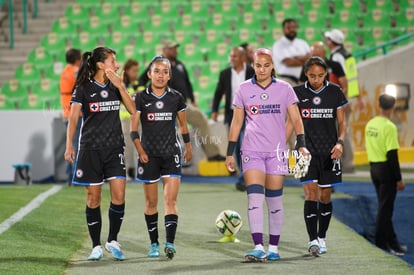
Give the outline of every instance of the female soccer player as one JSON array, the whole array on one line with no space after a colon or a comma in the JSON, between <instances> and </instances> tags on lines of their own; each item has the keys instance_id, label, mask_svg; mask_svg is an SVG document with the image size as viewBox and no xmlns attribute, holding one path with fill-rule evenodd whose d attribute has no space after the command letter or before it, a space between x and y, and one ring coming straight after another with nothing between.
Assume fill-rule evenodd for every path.
<instances>
[{"instance_id":1,"label":"female soccer player","mask_svg":"<svg viewBox=\"0 0 414 275\"><path fill-rule=\"evenodd\" d=\"M135 101L137 113L131 118L131 137L139 154L137 173L137 180L143 183L145 198L145 205L144 214L151 243L148 257L160 257L158 237L158 182L162 178L163 183L165 215L164 220L166 235L165 255L168 259L172 259L176 252L174 242L178 221L177 198L180 183L181 171L181 147L176 130L176 118L178 118L185 147L183 157L184 161L189 161L193 155L187 126L186 113L186 106L183 96L175 90L166 85L171 77L171 65L169 60L161 56L155 56L150 64L147 74L151 82L150 86L142 92L136 95ZM141 122L142 136L138 135L138 126Z\"/></svg>"},{"instance_id":2,"label":"female soccer player","mask_svg":"<svg viewBox=\"0 0 414 275\"><path fill-rule=\"evenodd\" d=\"M121 250L117 238L124 215L126 177L124 159L124 142L119 115L119 111L121 102L125 105L130 114L135 114L135 106L133 100L124 87L122 78L115 74L119 67L116 61L115 51L106 47L97 47L92 52L88 51L83 54L71 102L71 108L67 132L66 149L64 156L66 161L73 163L75 158L75 153L72 143L80 112L82 112L83 116L79 151L75 163L75 173L73 184L86 186L86 219L93 248L88 260L100 260L103 255L100 238L102 222L100 205L101 201L101 191L104 181L108 181L110 185L111 202L109 209L109 233L105 247L116 260L124 260L125 256Z\"/></svg>"},{"instance_id":3,"label":"female soccer player","mask_svg":"<svg viewBox=\"0 0 414 275\"><path fill-rule=\"evenodd\" d=\"M280 259L278 247L284 211L282 201L284 175L288 174L285 119L287 114L294 122L297 139L297 146L302 154L307 155L302 121L296 104L298 100L292 88L288 83L275 78L275 71L272 59L272 51L262 48L256 51L254 55L254 64L255 76L251 79L241 83L233 101L234 115L231 123L226 161L228 171L234 171L235 163L233 153L245 115L245 130L241 148L242 169L245 182L248 200L248 218L252 237L255 247L244 256L246 261L260 261L270 260L274 261ZM265 200L267 204L269 217L269 247L266 255L263 238L264 211L263 206Z\"/></svg>"},{"instance_id":4,"label":"female soccer player","mask_svg":"<svg viewBox=\"0 0 414 275\"><path fill-rule=\"evenodd\" d=\"M304 66L304 71L308 80L302 85L293 87L299 100L298 104L305 129L307 145L312 157L307 175L306 175L299 180L303 186L305 199L304 206L304 217L307 230L309 237L308 252L314 256L327 252L325 239L332 214L332 207L331 198L332 186L342 183L341 166L340 159L342 155L346 125L344 111L344 107L347 103L347 101L340 88L340 87L325 80L327 72L327 66L324 60L316 55L307 60ZM287 126L287 134L291 133L293 121L288 121Z\"/></svg>"}]
</instances>

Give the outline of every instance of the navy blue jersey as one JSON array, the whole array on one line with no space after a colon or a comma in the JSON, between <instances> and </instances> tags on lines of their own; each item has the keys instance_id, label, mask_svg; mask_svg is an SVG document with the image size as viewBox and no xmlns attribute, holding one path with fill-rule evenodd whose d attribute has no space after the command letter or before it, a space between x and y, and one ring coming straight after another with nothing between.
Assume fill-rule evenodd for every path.
<instances>
[{"instance_id":1,"label":"navy blue jersey","mask_svg":"<svg viewBox=\"0 0 414 275\"><path fill-rule=\"evenodd\" d=\"M78 103L82 105L81 111L82 109L83 121L81 130L80 145L80 150L94 150L110 148L118 148L124 146L124 137L122 131L119 115L119 111L121 102L121 96L119 91L110 81L106 85L102 85L92 80L88 80L84 85L76 87L72 95L71 104Z\"/></svg>"},{"instance_id":2,"label":"navy blue jersey","mask_svg":"<svg viewBox=\"0 0 414 275\"><path fill-rule=\"evenodd\" d=\"M182 95L174 89L168 88L163 95L159 97L152 93L151 89L147 88L146 90L136 95L135 100L137 112L140 112L140 118L142 130L141 142L144 149L149 156L168 156L181 153L180 143L177 135L176 124L177 113L186 109L185 101Z\"/></svg>"},{"instance_id":3,"label":"navy blue jersey","mask_svg":"<svg viewBox=\"0 0 414 275\"><path fill-rule=\"evenodd\" d=\"M294 87L295 92L299 100L298 105L304 126L307 148L312 155L326 156L331 154L330 152L335 145L338 139L337 122L337 117L336 115L337 109L342 107L348 103L340 87L327 81L325 85L321 90L317 92L311 89L308 82L305 82L305 84Z\"/></svg>"}]
</instances>

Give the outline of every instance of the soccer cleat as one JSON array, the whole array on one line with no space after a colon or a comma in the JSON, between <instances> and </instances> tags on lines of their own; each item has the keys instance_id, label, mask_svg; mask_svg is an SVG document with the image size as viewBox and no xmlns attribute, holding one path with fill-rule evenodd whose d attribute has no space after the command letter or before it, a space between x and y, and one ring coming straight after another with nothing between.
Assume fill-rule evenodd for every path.
<instances>
[{"instance_id":1,"label":"soccer cleat","mask_svg":"<svg viewBox=\"0 0 414 275\"><path fill-rule=\"evenodd\" d=\"M159 244L157 243L152 243L150 247L150 249L147 255L148 257L152 258L159 257L160 255Z\"/></svg>"},{"instance_id":2,"label":"soccer cleat","mask_svg":"<svg viewBox=\"0 0 414 275\"><path fill-rule=\"evenodd\" d=\"M326 240L323 238L319 238L318 236L319 248L319 253L321 254L325 254L327 253Z\"/></svg>"},{"instance_id":3,"label":"soccer cleat","mask_svg":"<svg viewBox=\"0 0 414 275\"><path fill-rule=\"evenodd\" d=\"M263 250L259 250L256 249L249 251L245 254L245 261L248 262L265 262L266 260L266 254Z\"/></svg>"},{"instance_id":4,"label":"soccer cleat","mask_svg":"<svg viewBox=\"0 0 414 275\"><path fill-rule=\"evenodd\" d=\"M167 242L164 250L165 254L166 257L170 260L172 260L175 255L176 251L176 250L173 243L171 243Z\"/></svg>"},{"instance_id":5,"label":"soccer cleat","mask_svg":"<svg viewBox=\"0 0 414 275\"><path fill-rule=\"evenodd\" d=\"M101 245L96 245L98 246L95 246L92 250L91 254L88 256L88 260L97 261L101 259L103 257L103 253Z\"/></svg>"},{"instance_id":6,"label":"soccer cleat","mask_svg":"<svg viewBox=\"0 0 414 275\"><path fill-rule=\"evenodd\" d=\"M280 257L279 253L271 252L269 251L267 254L267 260L272 261L276 261L280 259Z\"/></svg>"},{"instance_id":7,"label":"soccer cleat","mask_svg":"<svg viewBox=\"0 0 414 275\"><path fill-rule=\"evenodd\" d=\"M407 249L408 250L406 245L401 245L397 242L393 242L395 243L390 243L387 247L386 251L393 255L398 256L403 256L407 253Z\"/></svg>"},{"instance_id":8,"label":"soccer cleat","mask_svg":"<svg viewBox=\"0 0 414 275\"><path fill-rule=\"evenodd\" d=\"M314 240L308 243L308 251L311 256L318 257L319 252L320 254L320 249L319 244L317 239Z\"/></svg>"},{"instance_id":9,"label":"soccer cleat","mask_svg":"<svg viewBox=\"0 0 414 275\"><path fill-rule=\"evenodd\" d=\"M125 259L125 257L123 253L120 248L121 246L117 241L113 240L110 242L106 242L105 249L112 254L113 258L116 260L121 260L121 261Z\"/></svg>"}]
</instances>

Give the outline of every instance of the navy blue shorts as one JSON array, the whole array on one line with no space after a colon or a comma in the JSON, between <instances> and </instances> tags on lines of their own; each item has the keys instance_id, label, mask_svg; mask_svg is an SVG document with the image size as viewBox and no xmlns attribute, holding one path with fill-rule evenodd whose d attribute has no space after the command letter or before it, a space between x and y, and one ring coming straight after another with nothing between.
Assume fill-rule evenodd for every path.
<instances>
[{"instance_id":1,"label":"navy blue shorts","mask_svg":"<svg viewBox=\"0 0 414 275\"><path fill-rule=\"evenodd\" d=\"M124 152L124 148L119 148L117 149L93 150L79 150L75 165L75 171L73 180L73 184L86 186L95 185L100 185L109 180L117 178L122 178L126 179L126 174Z\"/></svg>"},{"instance_id":2,"label":"navy blue shorts","mask_svg":"<svg viewBox=\"0 0 414 275\"><path fill-rule=\"evenodd\" d=\"M137 180L141 182L150 183L159 181L161 177L181 177L181 171L182 167L181 162L181 156L177 154L177 155L159 157L149 156L149 161L146 163L141 163L138 159L137 172Z\"/></svg>"},{"instance_id":3,"label":"navy blue shorts","mask_svg":"<svg viewBox=\"0 0 414 275\"><path fill-rule=\"evenodd\" d=\"M300 179L301 184L304 184L313 182L317 182L319 187L329 187L337 185L342 183L342 175L341 164L340 159L331 159L330 156L312 156L312 157L308 172L306 176Z\"/></svg>"}]
</instances>

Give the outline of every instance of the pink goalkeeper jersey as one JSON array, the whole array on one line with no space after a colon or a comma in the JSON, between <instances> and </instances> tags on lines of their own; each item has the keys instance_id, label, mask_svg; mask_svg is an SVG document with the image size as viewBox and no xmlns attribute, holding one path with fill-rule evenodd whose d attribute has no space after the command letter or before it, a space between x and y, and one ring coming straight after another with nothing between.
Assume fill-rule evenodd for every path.
<instances>
[{"instance_id":1,"label":"pink goalkeeper jersey","mask_svg":"<svg viewBox=\"0 0 414 275\"><path fill-rule=\"evenodd\" d=\"M233 105L238 108L243 108L245 112L245 129L241 149L246 151L269 152L280 151L286 152L286 135L285 120L287 113L287 109L290 105L298 103L298 99L292 87L287 82L274 78L270 84L264 88L257 84L255 77L241 83L233 101Z\"/></svg>"}]
</instances>

